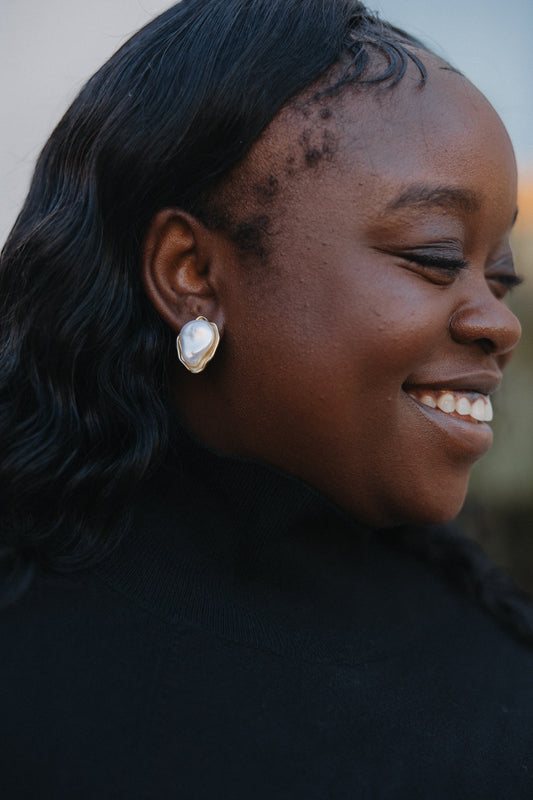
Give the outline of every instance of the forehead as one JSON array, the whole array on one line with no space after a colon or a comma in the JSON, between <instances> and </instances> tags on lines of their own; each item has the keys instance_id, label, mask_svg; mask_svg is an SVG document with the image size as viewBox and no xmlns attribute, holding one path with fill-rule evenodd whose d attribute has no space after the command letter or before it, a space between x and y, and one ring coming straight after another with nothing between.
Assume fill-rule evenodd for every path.
<instances>
[{"instance_id":1,"label":"forehead","mask_svg":"<svg viewBox=\"0 0 533 800\"><path fill-rule=\"evenodd\" d=\"M483 95L462 76L434 57L424 55L428 73L426 85L421 84L419 74L412 68L396 86L346 87L338 96L313 99L304 95L282 110L253 149L249 161L254 177L252 184L259 195L269 183L279 188L282 181L286 199L306 193L319 193L325 179L325 171L337 177L339 194L345 193L348 176L365 194L367 202L374 195L383 197L385 186L404 194L413 185L448 186L462 193L474 203L490 200L494 204L513 204L516 193L516 170L513 150L502 122ZM418 191L416 199L420 205L428 195Z\"/></svg>"},{"instance_id":2,"label":"forehead","mask_svg":"<svg viewBox=\"0 0 533 800\"><path fill-rule=\"evenodd\" d=\"M453 169L453 159L459 175L467 168L468 173L477 157L499 163L514 170L514 157L511 144L502 122L488 101L466 78L437 61L428 64L428 77L425 85L413 81L408 74L393 90L382 87L377 91L357 95L346 93L341 101L339 130L347 157L357 158L362 152L387 168L394 166L396 171L411 175L414 168L430 160L433 168ZM398 154L402 155L402 161L398 162Z\"/></svg>"}]
</instances>

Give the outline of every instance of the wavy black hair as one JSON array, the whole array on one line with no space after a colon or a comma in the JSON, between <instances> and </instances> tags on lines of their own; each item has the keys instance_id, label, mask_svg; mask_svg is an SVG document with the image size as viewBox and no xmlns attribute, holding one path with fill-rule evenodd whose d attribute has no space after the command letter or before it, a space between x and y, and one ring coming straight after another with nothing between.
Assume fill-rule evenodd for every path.
<instances>
[{"instance_id":1,"label":"wavy black hair","mask_svg":"<svg viewBox=\"0 0 533 800\"><path fill-rule=\"evenodd\" d=\"M338 94L346 85L394 87L413 61L424 84L423 45L402 31L383 22L356 0L182 0L133 36L86 84L51 136L39 158L26 202L2 251L0 270L0 552L11 564L12 581L4 586L4 599L11 600L28 586L35 565L62 570L79 567L104 555L127 526L126 508L139 485L160 465L168 449L170 433L167 365L172 357L173 336L146 299L140 280L140 251L149 222L162 207L181 207L210 226L223 226L240 247L262 253L260 223L213 213L217 189L244 157L263 130L283 106L328 75L315 97ZM497 616L498 602L484 601Z\"/></svg>"},{"instance_id":2,"label":"wavy black hair","mask_svg":"<svg viewBox=\"0 0 533 800\"><path fill-rule=\"evenodd\" d=\"M27 199L2 253L0 275L0 502L3 544L55 568L68 568L95 554L120 526L128 498L165 454L169 437L166 367L173 338L145 297L139 276L140 247L149 222L161 207L181 207L210 225L209 209L218 184L244 156L281 107L338 63L342 67L324 91L334 93L351 82L397 83L413 59L425 79L424 66L407 45L415 41L380 21L355 0L182 0L133 36L88 82L52 134L39 159ZM257 240L247 223L227 232L244 246ZM367 73L375 52L381 53L380 70Z\"/></svg>"}]
</instances>

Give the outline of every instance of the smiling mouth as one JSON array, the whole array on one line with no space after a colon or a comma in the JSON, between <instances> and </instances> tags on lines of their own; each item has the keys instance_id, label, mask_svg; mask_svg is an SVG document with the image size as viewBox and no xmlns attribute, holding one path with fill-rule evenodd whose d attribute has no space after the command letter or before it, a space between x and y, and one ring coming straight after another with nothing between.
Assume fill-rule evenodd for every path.
<instances>
[{"instance_id":1,"label":"smiling mouth","mask_svg":"<svg viewBox=\"0 0 533 800\"><path fill-rule=\"evenodd\" d=\"M476 423L490 422L493 418L493 412L490 397L478 392L452 391L448 389L436 390L421 389L417 390L409 388L406 393L413 399L422 405L435 410L440 411L447 415L462 419L469 422Z\"/></svg>"}]
</instances>

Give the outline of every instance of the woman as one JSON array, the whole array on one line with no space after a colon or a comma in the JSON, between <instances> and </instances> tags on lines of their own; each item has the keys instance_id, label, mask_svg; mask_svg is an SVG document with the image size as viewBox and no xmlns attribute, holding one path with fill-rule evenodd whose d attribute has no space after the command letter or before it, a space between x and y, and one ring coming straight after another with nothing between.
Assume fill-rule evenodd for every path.
<instances>
[{"instance_id":1,"label":"woman","mask_svg":"<svg viewBox=\"0 0 533 800\"><path fill-rule=\"evenodd\" d=\"M507 239L517 210L513 148L495 111L468 81L411 37L378 21L355 0L184 0L139 32L91 79L57 128L40 157L29 196L2 255L2 501L6 570L2 670L4 729L2 780L7 797L247 798L530 797L532 788L532 658L530 609L465 542L433 524L451 521L462 505L472 464L490 447L491 398L520 335L519 324L503 300L517 280ZM457 589L439 575L438 564L463 586Z\"/></svg>"}]
</instances>

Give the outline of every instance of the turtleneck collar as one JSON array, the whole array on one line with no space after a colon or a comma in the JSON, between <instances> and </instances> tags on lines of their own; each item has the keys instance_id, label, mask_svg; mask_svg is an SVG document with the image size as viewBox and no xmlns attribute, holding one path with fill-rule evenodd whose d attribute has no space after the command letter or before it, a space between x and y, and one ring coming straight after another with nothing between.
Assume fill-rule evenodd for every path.
<instances>
[{"instance_id":1,"label":"turtleneck collar","mask_svg":"<svg viewBox=\"0 0 533 800\"><path fill-rule=\"evenodd\" d=\"M362 528L311 487L264 464L219 454L198 443L186 430L178 428L169 459L145 486L134 504L130 532L99 571L105 581L151 612L183 624L198 625L214 634L279 651L310 649L315 657L333 651L349 658L348 650L386 640L391 628L403 630L404 642L413 635L407 610L435 577L424 577L423 587L413 581L413 571L420 573L421 566L386 547L372 531Z\"/></svg>"}]
</instances>

